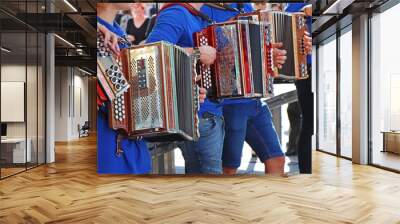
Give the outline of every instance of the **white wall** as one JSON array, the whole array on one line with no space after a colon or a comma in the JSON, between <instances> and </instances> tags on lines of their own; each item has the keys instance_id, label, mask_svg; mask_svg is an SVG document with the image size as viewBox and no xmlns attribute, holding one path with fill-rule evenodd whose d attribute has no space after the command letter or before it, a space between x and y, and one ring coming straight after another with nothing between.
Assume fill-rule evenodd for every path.
<instances>
[{"instance_id":1,"label":"white wall","mask_svg":"<svg viewBox=\"0 0 400 224\"><path fill-rule=\"evenodd\" d=\"M83 125L88 119L88 78L84 76L80 71L75 68L69 67L56 67L56 80L55 87L56 85L55 96L55 141L68 141L76 139L79 137L78 128L78 124Z\"/></svg>"}]
</instances>

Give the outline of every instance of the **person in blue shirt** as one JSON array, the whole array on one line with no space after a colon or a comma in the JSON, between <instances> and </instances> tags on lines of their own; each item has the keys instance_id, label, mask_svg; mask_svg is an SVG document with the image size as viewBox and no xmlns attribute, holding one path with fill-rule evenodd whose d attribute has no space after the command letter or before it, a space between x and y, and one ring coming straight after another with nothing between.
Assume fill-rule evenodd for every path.
<instances>
[{"instance_id":1,"label":"person in blue shirt","mask_svg":"<svg viewBox=\"0 0 400 224\"><path fill-rule=\"evenodd\" d=\"M126 139L121 140L121 147L123 152L120 156L116 155L117 141L118 132L110 128L108 118L108 112L107 105L109 102L105 101L98 107L97 126L98 131L97 134L97 169L99 174L145 174L151 172L151 158L145 142L141 140L137 141ZM124 44L117 45L117 37L122 37L126 35L124 31L113 21L117 13L117 10L129 9L129 4L115 3L97 3L97 21L99 29L106 35L105 42L112 49L114 53L118 54L119 49L128 47L128 45Z\"/></svg>"},{"instance_id":2,"label":"person in blue shirt","mask_svg":"<svg viewBox=\"0 0 400 224\"><path fill-rule=\"evenodd\" d=\"M301 121L301 125L300 134L298 138L297 146L297 150L299 165L299 169L300 173L312 173L312 139L314 122L313 117L313 106L314 104L313 99L313 95L311 85L311 65L312 61L311 57L312 47L311 38L307 38L305 42L306 44L306 52L308 52L308 58L307 56L308 66L308 74L310 74L309 78L301 80L297 80L295 83L297 91L298 99L299 104L302 117ZM311 31L312 17L312 11L311 6L304 3L288 3L285 9L286 12L295 12L304 11L308 17L307 20L308 30Z\"/></svg>"},{"instance_id":3,"label":"person in blue shirt","mask_svg":"<svg viewBox=\"0 0 400 224\"><path fill-rule=\"evenodd\" d=\"M197 142L185 142L181 148L185 161L185 170L187 174L218 174L222 173L222 164L221 159L224 134L224 121L222 115L222 105L218 103L206 99L200 104L199 119L199 127L200 137ZM203 3L169 3L162 8L156 19L155 26L147 38L146 43L150 43L160 41L167 41L173 44L186 48L188 52L193 52L194 45L193 34L205 28L209 23L206 17L199 11ZM209 46L203 46L198 48L200 55L200 61L205 64L212 64L216 57L216 50ZM203 93L206 91L203 89Z\"/></svg>"},{"instance_id":4,"label":"person in blue shirt","mask_svg":"<svg viewBox=\"0 0 400 224\"><path fill-rule=\"evenodd\" d=\"M248 143L259 158L265 165L265 173L276 174L283 174L284 170L285 157L282 151L278 136L272 121L272 116L267 104L259 99L236 99L232 100L224 100L223 113L226 125L225 130L225 136L222 159L223 163L223 170L225 174L235 174L241 162L242 152L244 141ZM225 5L226 9L221 9L207 5L204 5L200 10L216 22L224 22L232 19L241 12L251 12L253 9L250 3L233 3ZM277 48L283 46L279 43L275 45L274 54L276 65L279 66L286 60L286 51L282 51Z\"/></svg>"}]
</instances>

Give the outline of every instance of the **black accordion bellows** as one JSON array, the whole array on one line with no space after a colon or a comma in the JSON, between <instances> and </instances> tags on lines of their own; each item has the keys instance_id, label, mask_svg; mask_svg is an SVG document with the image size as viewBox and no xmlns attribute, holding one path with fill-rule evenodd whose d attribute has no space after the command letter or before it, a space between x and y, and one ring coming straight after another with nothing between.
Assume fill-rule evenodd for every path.
<instances>
[{"instance_id":1,"label":"black accordion bellows","mask_svg":"<svg viewBox=\"0 0 400 224\"><path fill-rule=\"evenodd\" d=\"M274 24L275 38L275 42L279 42L283 43L284 49L289 49L291 50L287 50L287 58L285 64L283 64L281 69L279 69L279 73L281 76L288 77L293 77L295 73L295 64L294 57L295 59L293 48L294 50L293 41L293 35L287 35L293 33L292 24L292 18L290 15L281 13L276 13L278 14L274 14L273 19L275 21L271 24Z\"/></svg>"},{"instance_id":2,"label":"black accordion bellows","mask_svg":"<svg viewBox=\"0 0 400 224\"><path fill-rule=\"evenodd\" d=\"M254 91L257 93L263 93L264 89L263 84L263 76L265 76L264 72L261 70L265 69L262 64L264 59L263 54L265 53L259 49L263 49L262 44L263 43L261 39L262 36L260 35L261 31L260 25L255 23L249 23L249 27L251 52L252 71L253 77L253 81Z\"/></svg>"}]
</instances>

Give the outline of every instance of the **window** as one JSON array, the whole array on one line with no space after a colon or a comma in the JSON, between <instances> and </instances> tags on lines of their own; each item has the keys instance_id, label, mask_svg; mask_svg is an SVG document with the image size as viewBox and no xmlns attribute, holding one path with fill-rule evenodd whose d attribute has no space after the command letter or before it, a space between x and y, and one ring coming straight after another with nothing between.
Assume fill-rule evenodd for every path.
<instances>
[{"instance_id":1,"label":"window","mask_svg":"<svg viewBox=\"0 0 400 224\"><path fill-rule=\"evenodd\" d=\"M351 26L350 26L343 31L340 37L340 101L340 151L340 155L345 157L352 158L352 33Z\"/></svg>"},{"instance_id":2,"label":"window","mask_svg":"<svg viewBox=\"0 0 400 224\"><path fill-rule=\"evenodd\" d=\"M11 175L18 173L45 163L45 66L45 57L46 59L45 46L46 42L44 34L9 15L1 12L0 17L4 20L0 24L0 81L1 103L0 107L1 115L2 137L0 147L0 178L4 178ZM36 1L32 2L22 1L2 1L3 6L7 6L12 12L18 12L18 16L23 17L29 15L26 13L36 13L43 9L44 1Z\"/></svg>"},{"instance_id":3,"label":"window","mask_svg":"<svg viewBox=\"0 0 400 224\"><path fill-rule=\"evenodd\" d=\"M318 95L317 99L318 107L318 122L317 129L318 127L317 140L317 148L320 150L332 153L336 153L337 144L336 137L336 98L337 93L336 86L336 78L337 74L336 69L336 36L333 36L326 41L319 45L318 52L318 84Z\"/></svg>"},{"instance_id":4,"label":"window","mask_svg":"<svg viewBox=\"0 0 400 224\"><path fill-rule=\"evenodd\" d=\"M400 69L398 57L398 52L400 52L400 46L399 44L400 34L396 28L400 19L400 6L399 4L382 13L373 15L371 22L371 33L372 37L371 56L371 64L372 68L371 75L370 120L372 123L370 126L371 130L372 150L371 159L373 164L397 170L400 170L400 155L396 154L395 150L388 150L384 145L384 132L391 132L400 131ZM396 147L400 152L400 141L395 141ZM400 140L400 132L397 139Z\"/></svg>"}]
</instances>

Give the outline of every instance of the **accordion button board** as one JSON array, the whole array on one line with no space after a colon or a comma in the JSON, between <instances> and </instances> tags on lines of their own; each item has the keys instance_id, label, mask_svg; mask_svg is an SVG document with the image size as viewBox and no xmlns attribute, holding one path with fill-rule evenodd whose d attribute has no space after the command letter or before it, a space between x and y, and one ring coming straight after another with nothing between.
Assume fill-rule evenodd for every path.
<instances>
[{"instance_id":1,"label":"accordion button board","mask_svg":"<svg viewBox=\"0 0 400 224\"><path fill-rule=\"evenodd\" d=\"M119 60L114 58L111 53L110 49L104 45L104 38L102 34L98 31L97 48L97 77L101 86L108 97L109 101L111 101L125 93L129 87L129 84L123 74L121 68L121 64Z\"/></svg>"}]
</instances>

